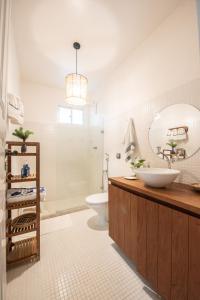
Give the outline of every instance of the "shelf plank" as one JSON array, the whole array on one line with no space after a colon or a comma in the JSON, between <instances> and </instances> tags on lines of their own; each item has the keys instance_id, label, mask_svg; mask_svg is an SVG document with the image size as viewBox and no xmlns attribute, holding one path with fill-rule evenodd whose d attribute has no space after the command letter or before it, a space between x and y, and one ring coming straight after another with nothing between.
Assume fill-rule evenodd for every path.
<instances>
[{"instance_id":1,"label":"shelf plank","mask_svg":"<svg viewBox=\"0 0 200 300\"><path fill-rule=\"evenodd\" d=\"M12 154L8 154L6 155L12 157L19 156L36 156L36 153L34 153L28 152L30 153L26 152L28 153L20 153L14 154L10 153Z\"/></svg>"},{"instance_id":2,"label":"shelf plank","mask_svg":"<svg viewBox=\"0 0 200 300\"><path fill-rule=\"evenodd\" d=\"M16 201L14 202L7 202L6 207L9 210L13 209L17 209L29 207L36 206L38 202L37 199L38 198L31 200Z\"/></svg>"},{"instance_id":3,"label":"shelf plank","mask_svg":"<svg viewBox=\"0 0 200 300\"><path fill-rule=\"evenodd\" d=\"M7 141L6 143L7 145L16 146L22 146L24 143L23 142L13 141ZM39 146L39 142L25 142L26 145L29 146Z\"/></svg>"},{"instance_id":4,"label":"shelf plank","mask_svg":"<svg viewBox=\"0 0 200 300\"><path fill-rule=\"evenodd\" d=\"M36 181L37 179L37 177L35 176L24 177L18 176L14 176L10 179L7 179L7 183L16 183L23 182Z\"/></svg>"}]
</instances>

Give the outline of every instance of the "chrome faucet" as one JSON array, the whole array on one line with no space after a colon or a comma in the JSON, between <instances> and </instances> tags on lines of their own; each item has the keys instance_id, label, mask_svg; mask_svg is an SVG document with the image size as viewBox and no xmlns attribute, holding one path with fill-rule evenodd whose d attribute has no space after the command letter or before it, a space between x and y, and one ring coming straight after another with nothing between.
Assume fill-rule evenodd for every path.
<instances>
[{"instance_id":1,"label":"chrome faucet","mask_svg":"<svg viewBox=\"0 0 200 300\"><path fill-rule=\"evenodd\" d=\"M157 154L162 154L163 156L164 157L165 157L168 165L168 169L171 169L172 167L172 162L173 162L171 158L167 157L169 156L167 155L162 152L161 152Z\"/></svg>"},{"instance_id":2,"label":"chrome faucet","mask_svg":"<svg viewBox=\"0 0 200 300\"><path fill-rule=\"evenodd\" d=\"M173 156L171 157L170 155L170 157L161 151L160 152L160 147L157 147L158 151L157 152L158 156L159 154L163 155L164 159L165 157L168 165L168 169L171 169L172 167L172 163L176 162L175 161L175 160Z\"/></svg>"}]
</instances>

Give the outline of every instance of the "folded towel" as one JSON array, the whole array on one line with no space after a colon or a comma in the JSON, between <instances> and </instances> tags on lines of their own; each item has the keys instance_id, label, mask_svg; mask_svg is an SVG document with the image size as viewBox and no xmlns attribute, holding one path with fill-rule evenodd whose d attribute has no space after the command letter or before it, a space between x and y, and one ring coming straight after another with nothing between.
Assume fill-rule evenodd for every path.
<instances>
[{"instance_id":1,"label":"folded towel","mask_svg":"<svg viewBox=\"0 0 200 300\"><path fill-rule=\"evenodd\" d=\"M127 162L133 159L133 157L135 146L135 137L134 124L132 119L130 119L127 130L124 137L123 144L125 144L125 154L126 156L125 161Z\"/></svg>"},{"instance_id":2,"label":"folded towel","mask_svg":"<svg viewBox=\"0 0 200 300\"><path fill-rule=\"evenodd\" d=\"M23 201L28 200L32 200L36 198L36 188L34 187L32 188L14 188L8 189L7 194L7 202L11 203L12 202ZM46 190L44 187L40 187L40 200L43 202L46 196Z\"/></svg>"}]
</instances>

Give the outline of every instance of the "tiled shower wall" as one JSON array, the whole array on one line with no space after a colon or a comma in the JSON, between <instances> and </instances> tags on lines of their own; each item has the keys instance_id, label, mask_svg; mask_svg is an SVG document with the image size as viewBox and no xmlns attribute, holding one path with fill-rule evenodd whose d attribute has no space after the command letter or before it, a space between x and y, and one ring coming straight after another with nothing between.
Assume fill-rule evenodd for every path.
<instances>
[{"instance_id":1,"label":"tiled shower wall","mask_svg":"<svg viewBox=\"0 0 200 300\"><path fill-rule=\"evenodd\" d=\"M51 210L63 210L59 207L66 209L75 207L85 205L85 197L91 193L100 192L101 184L103 145L103 136L102 132L103 122L101 115L97 114L95 106L86 107L84 110L85 117L83 126L63 124L58 123L57 116L59 106L65 106L64 98L65 94L64 89L57 88L35 83L28 81L21 81L22 96L21 97L24 103L25 109L25 117L24 128L32 130L35 133L30 137L30 141L40 141L41 164L41 185L46 187L47 193L45 207ZM17 175L20 171L24 161L22 161L15 171ZM31 169L34 173L34 164L31 164ZM10 138L14 138L10 131Z\"/></svg>"},{"instance_id":2,"label":"tiled shower wall","mask_svg":"<svg viewBox=\"0 0 200 300\"><path fill-rule=\"evenodd\" d=\"M185 103L193 105L200 109L200 78L189 83L172 90L154 99L142 103L138 103L134 105L126 112L114 116L107 117L104 124L105 128L105 137L104 142L105 152L110 153L110 176L116 176L127 175L131 173L130 165L125 162L124 155L124 151L123 138L130 118L133 118L135 126L136 138L136 145L137 145L135 154L143 157L150 163L151 167L167 167L166 162L160 159L153 153L149 143L148 136L149 128L156 113L167 106L177 103ZM176 168L182 171L179 177L179 182L190 183L200 181L200 150L195 155L185 160L174 163L173 168ZM120 160L115 158L117 152L121 153L122 157ZM112 138L112 144L110 142Z\"/></svg>"}]
</instances>

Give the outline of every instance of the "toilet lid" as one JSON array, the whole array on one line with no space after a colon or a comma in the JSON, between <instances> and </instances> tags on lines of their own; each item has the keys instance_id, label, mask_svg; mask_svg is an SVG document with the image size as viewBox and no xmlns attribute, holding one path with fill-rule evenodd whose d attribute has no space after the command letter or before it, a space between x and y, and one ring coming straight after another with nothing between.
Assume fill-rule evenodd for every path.
<instances>
[{"instance_id":1,"label":"toilet lid","mask_svg":"<svg viewBox=\"0 0 200 300\"><path fill-rule=\"evenodd\" d=\"M108 193L97 193L99 194L94 194L87 197L86 198L86 202L92 204L96 204L107 203L108 201Z\"/></svg>"}]
</instances>

